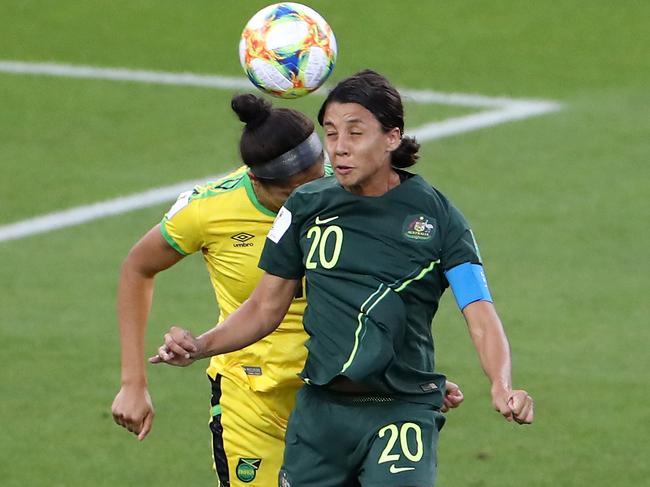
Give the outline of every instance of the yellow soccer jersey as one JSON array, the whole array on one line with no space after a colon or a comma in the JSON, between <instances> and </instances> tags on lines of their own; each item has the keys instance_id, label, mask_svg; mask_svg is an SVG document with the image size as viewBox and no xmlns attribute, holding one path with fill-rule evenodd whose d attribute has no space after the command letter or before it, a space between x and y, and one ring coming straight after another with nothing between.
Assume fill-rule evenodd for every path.
<instances>
[{"instance_id":1,"label":"yellow soccer jersey","mask_svg":"<svg viewBox=\"0 0 650 487\"><path fill-rule=\"evenodd\" d=\"M241 305L251 294L264 272L257 265L267 236L276 214L262 206L257 199L245 166L220 180L181 194L160 224L162 234L169 244L183 255L201 251L208 270L220 309L219 323ZM297 375L302 369L306 356L305 342L307 337L302 325L302 317L306 304L305 298L296 298L292 304L284 320L275 332L256 343L242 350L212 357L207 372L213 379L218 373L242 384L248 384L253 391L266 391L278 387L297 387L301 382Z\"/></svg>"}]
</instances>

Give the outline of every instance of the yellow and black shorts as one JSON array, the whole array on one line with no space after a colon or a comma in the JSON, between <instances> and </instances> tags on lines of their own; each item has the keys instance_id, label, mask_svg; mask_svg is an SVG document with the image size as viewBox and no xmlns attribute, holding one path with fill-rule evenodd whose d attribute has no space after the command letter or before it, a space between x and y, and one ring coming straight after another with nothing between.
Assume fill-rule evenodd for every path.
<instances>
[{"instance_id":1,"label":"yellow and black shorts","mask_svg":"<svg viewBox=\"0 0 650 487\"><path fill-rule=\"evenodd\" d=\"M218 374L212 382L211 414L210 428L212 433L214 465L221 487L250 486L276 486L283 458L285 434L289 415L294 405L297 387L285 387L266 392L255 392L248 387Z\"/></svg>"}]
</instances>

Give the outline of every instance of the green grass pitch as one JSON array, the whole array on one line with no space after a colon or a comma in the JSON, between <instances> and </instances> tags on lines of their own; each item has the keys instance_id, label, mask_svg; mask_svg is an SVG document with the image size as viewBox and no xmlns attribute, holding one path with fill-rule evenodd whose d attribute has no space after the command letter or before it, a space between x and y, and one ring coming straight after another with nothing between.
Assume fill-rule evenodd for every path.
<instances>
[{"instance_id":1,"label":"green grass pitch","mask_svg":"<svg viewBox=\"0 0 650 487\"><path fill-rule=\"evenodd\" d=\"M487 275L513 349L515 385L529 389L536 401L536 424L523 428L504 422L490 407L489 390L464 325L449 295L433 325L440 368L463 387L467 401L449 416L440 441L439 487L592 487L645 485L650 474L648 441L650 344L648 284L650 116L649 3L631 0L614 3L600 0L469 2L362 0L351 2L313 1L309 3L329 21L337 36L340 54L333 81L366 67L376 68L401 88L559 101L564 107L559 112L424 142L417 170L450 197L471 220L486 262ZM0 485L17 486L213 485L208 428L209 390L201 364L188 369L149 368L150 386L157 412L152 434L141 444L111 421L110 406L119 385L119 356L114 298L119 266L130 247L169 207L164 204L0 244L0 334L4 347L0 384ZM229 109L230 90L0 73L0 227L32 217L226 171L237 165L237 139L241 126ZM115 0L111 2L4 0L0 3L0 60L241 76L236 47L243 24L267 2ZM166 327L177 322L200 332L216 320L217 310L201 259L195 256L160 276L146 346L153 353ZM474 108L407 103L407 128L472 112ZM285 104L315 116L322 97L314 95Z\"/></svg>"}]
</instances>

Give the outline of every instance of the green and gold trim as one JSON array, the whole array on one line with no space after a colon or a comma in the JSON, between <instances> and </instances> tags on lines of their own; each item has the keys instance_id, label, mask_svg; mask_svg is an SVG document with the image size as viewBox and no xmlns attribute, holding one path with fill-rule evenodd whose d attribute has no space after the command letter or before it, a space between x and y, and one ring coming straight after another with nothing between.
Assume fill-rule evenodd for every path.
<instances>
[{"instance_id":1,"label":"green and gold trim","mask_svg":"<svg viewBox=\"0 0 650 487\"><path fill-rule=\"evenodd\" d=\"M185 256L189 254L183 250L172 237L168 232L164 223L168 220L165 216L159 224L160 231L163 237L171 247L175 249L178 253Z\"/></svg>"},{"instance_id":2,"label":"green and gold trim","mask_svg":"<svg viewBox=\"0 0 650 487\"><path fill-rule=\"evenodd\" d=\"M361 306L357 319L358 324L355 333L355 339L353 348L348 359L343 366L339 374L343 374L351 365L358 351L361 334L366 321L365 316L392 290L397 293L401 292L413 282L423 279L427 274L433 270L440 260L436 260L431 262L427 267L423 268L412 278L407 278L399 285L400 280L396 281L393 285L389 286L382 283L375 292L374 291Z\"/></svg>"}]
</instances>

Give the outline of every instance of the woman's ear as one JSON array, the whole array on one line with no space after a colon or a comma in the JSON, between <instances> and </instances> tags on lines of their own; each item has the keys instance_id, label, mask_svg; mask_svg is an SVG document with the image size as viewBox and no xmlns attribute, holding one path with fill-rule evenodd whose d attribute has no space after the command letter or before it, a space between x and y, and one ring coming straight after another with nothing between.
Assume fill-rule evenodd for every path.
<instances>
[{"instance_id":1,"label":"woman's ear","mask_svg":"<svg viewBox=\"0 0 650 487\"><path fill-rule=\"evenodd\" d=\"M387 151L391 152L397 149L401 145L402 135L400 130L398 127L394 127L389 131L385 134L387 139Z\"/></svg>"}]
</instances>

